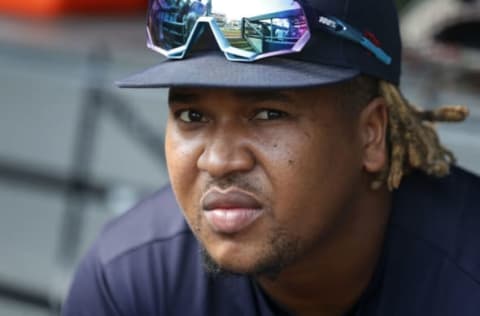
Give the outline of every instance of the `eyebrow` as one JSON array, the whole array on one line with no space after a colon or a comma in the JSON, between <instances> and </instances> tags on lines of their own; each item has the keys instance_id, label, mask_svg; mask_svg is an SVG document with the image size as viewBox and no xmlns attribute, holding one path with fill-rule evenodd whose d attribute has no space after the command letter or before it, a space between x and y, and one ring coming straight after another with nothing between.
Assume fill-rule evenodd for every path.
<instances>
[{"instance_id":1,"label":"eyebrow","mask_svg":"<svg viewBox=\"0 0 480 316\"><path fill-rule=\"evenodd\" d=\"M199 97L195 93L191 93L183 91L174 90L170 89L168 96L168 104L170 105L173 103L190 103Z\"/></svg>"},{"instance_id":2,"label":"eyebrow","mask_svg":"<svg viewBox=\"0 0 480 316\"><path fill-rule=\"evenodd\" d=\"M286 103L291 103L295 101L293 95L285 91L279 90L238 90L233 92L234 96L242 101L250 103L259 103L263 102L272 101ZM170 90L169 96L168 100L169 104L178 103L191 103L196 101L201 98L201 94L197 92L193 91L185 90Z\"/></svg>"}]
</instances>

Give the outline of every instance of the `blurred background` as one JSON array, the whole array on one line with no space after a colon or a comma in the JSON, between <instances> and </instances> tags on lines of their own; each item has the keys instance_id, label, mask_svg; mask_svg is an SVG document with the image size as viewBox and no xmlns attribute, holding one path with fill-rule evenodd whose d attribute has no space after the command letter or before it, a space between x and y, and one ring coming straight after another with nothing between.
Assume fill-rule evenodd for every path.
<instances>
[{"instance_id":1,"label":"blurred background","mask_svg":"<svg viewBox=\"0 0 480 316\"><path fill-rule=\"evenodd\" d=\"M75 266L106 220L118 215L167 182L163 153L163 131L166 118L166 90L119 90L112 85L115 80L158 63L163 58L145 48L145 17L146 0L0 0L0 316L31 316L58 315L59 306L67 291ZM456 152L461 166L480 175L480 35L480 0L404 0L396 2L401 10L405 62L402 89L413 103L430 109L442 104L464 104L470 106L471 116L465 123L438 126L442 142Z\"/></svg>"}]
</instances>

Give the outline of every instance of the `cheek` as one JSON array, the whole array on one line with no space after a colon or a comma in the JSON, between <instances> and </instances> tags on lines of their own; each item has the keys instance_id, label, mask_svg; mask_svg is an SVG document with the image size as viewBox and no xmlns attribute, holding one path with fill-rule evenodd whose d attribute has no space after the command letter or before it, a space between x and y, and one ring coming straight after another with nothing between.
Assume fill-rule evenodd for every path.
<instances>
[{"instance_id":1,"label":"cheek","mask_svg":"<svg viewBox=\"0 0 480 316\"><path fill-rule=\"evenodd\" d=\"M191 209L195 197L194 192L195 183L197 176L197 158L202 144L197 140L185 138L174 129L167 126L167 130L165 140L165 148L167 167L172 187L179 202L181 207L185 210Z\"/></svg>"},{"instance_id":2,"label":"cheek","mask_svg":"<svg viewBox=\"0 0 480 316\"><path fill-rule=\"evenodd\" d=\"M304 191L308 188L320 184L332 168L334 164L332 149L332 142L326 137L322 135L314 135L306 131L289 130L291 131L276 138L267 145L261 144L263 148L268 149L263 151L261 162L267 174L271 179L276 191L286 191L287 195L293 194L299 190Z\"/></svg>"},{"instance_id":3,"label":"cheek","mask_svg":"<svg viewBox=\"0 0 480 316\"><path fill-rule=\"evenodd\" d=\"M330 230L345 208L352 192L352 180L360 170L356 170L351 160L352 153L345 149L347 145L340 144L323 134L310 137L287 138L283 148L278 147L279 152L276 156L276 164L270 166L269 173L275 194L274 203L274 212L277 219L284 227L291 227L295 233L305 236L323 234Z\"/></svg>"}]
</instances>

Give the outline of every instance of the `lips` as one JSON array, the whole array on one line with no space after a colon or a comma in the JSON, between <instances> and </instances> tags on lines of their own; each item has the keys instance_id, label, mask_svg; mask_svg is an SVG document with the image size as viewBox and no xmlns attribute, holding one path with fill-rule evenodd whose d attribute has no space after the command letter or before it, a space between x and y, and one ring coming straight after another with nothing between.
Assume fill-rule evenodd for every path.
<instances>
[{"instance_id":1,"label":"lips","mask_svg":"<svg viewBox=\"0 0 480 316\"><path fill-rule=\"evenodd\" d=\"M202 201L202 206L206 220L210 226L215 232L225 234L233 234L238 233L246 229L254 223L259 218L262 213L262 205L253 197L243 192L236 190L232 190L225 193L214 190L205 195Z\"/></svg>"}]
</instances>

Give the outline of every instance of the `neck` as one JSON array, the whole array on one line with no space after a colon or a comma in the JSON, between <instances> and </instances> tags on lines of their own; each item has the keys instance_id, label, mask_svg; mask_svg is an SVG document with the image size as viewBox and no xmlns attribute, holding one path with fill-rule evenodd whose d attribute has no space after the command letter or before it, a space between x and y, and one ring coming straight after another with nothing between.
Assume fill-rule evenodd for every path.
<instances>
[{"instance_id":1,"label":"neck","mask_svg":"<svg viewBox=\"0 0 480 316\"><path fill-rule=\"evenodd\" d=\"M257 280L271 298L293 312L297 315L345 315L357 302L371 280L381 253L384 237L389 215L391 196L386 189L382 191L369 192L349 211L347 216L334 228L328 238L319 243L305 256L283 270L275 279L260 276Z\"/></svg>"}]
</instances>

